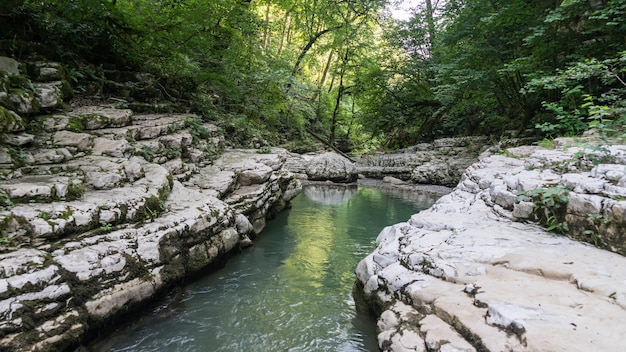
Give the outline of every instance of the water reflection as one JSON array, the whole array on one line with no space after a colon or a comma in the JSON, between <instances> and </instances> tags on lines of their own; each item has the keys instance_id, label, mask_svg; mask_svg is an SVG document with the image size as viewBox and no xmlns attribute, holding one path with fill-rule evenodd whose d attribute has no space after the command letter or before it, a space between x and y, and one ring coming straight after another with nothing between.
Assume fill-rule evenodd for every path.
<instances>
[{"instance_id":1,"label":"water reflection","mask_svg":"<svg viewBox=\"0 0 626 352\"><path fill-rule=\"evenodd\" d=\"M357 185L351 186L340 186L318 185L309 185L304 188L304 192L307 198L314 202L321 204L334 206L339 205L344 203L354 196L358 191Z\"/></svg>"},{"instance_id":2,"label":"water reflection","mask_svg":"<svg viewBox=\"0 0 626 352\"><path fill-rule=\"evenodd\" d=\"M113 336L92 347L94 351L376 351L375 322L356 313L351 294L356 264L373 249L373 241L384 226L406 220L414 213L432 204L435 200L430 198L419 204L385 193L382 189L346 187L334 188L308 186L302 194L292 201L292 209L270 222L253 247L230 260L224 268L185 287L182 291L137 322L123 328Z\"/></svg>"}]
</instances>

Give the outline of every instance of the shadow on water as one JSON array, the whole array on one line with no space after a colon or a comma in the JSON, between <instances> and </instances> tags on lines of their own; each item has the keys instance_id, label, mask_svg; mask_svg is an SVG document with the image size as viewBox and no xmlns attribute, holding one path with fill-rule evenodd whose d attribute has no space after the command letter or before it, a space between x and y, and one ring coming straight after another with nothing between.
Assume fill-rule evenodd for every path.
<instances>
[{"instance_id":1,"label":"shadow on water","mask_svg":"<svg viewBox=\"0 0 626 352\"><path fill-rule=\"evenodd\" d=\"M354 270L359 261L373 250L375 238L384 226L408 220L411 215L432 205L436 199L413 193L366 187L307 186L302 194L293 200L291 210L282 213L269 223L253 247L230 259L225 267L185 286L167 297L140 318L119 328L115 333L90 347L90 351L377 351L375 328L375 320L357 311L351 293L355 281Z\"/></svg>"}]
</instances>

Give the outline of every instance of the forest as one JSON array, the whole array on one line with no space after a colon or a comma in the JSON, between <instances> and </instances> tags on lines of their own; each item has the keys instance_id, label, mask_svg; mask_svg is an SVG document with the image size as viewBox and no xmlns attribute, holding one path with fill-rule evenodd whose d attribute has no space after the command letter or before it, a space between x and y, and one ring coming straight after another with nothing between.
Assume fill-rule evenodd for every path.
<instances>
[{"instance_id":1,"label":"forest","mask_svg":"<svg viewBox=\"0 0 626 352\"><path fill-rule=\"evenodd\" d=\"M157 92L149 98L168 102L177 109L199 114L204 120L218 122L236 144L256 140L266 144L283 145L295 151L307 151L315 135L345 151L362 152L397 149L442 137L473 135L487 135L497 139L532 135L538 139L580 135L593 127L604 136L622 136L626 117L626 0L418 0L408 21L393 19L389 8L402 1L386 0L5 0L0 3L0 54L27 61L46 59L61 62L67 67L75 95L92 96L107 94L95 83L107 79L108 71L141 72L152 76Z\"/></svg>"}]
</instances>

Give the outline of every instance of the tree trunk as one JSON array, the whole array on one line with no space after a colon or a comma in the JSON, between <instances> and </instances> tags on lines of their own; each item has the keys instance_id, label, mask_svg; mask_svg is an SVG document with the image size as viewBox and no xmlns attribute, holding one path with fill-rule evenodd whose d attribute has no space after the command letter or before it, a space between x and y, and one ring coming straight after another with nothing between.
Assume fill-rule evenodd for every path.
<instances>
[{"instance_id":1,"label":"tree trunk","mask_svg":"<svg viewBox=\"0 0 626 352\"><path fill-rule=\"evenodd\" d=\"M263 52L266 52L268 47L269 39L270 17L270 11L271 7L270 5L270 1L268 0L266 9L265 18L265 25L263 37Z\"/></svg>"},{"instance_id":2,"label":"tree trunk","mask_svg":"<svg viewBox=\"0 0 626 352\"><path fill-rule=\"evenodd\" d=\"M334 145L336 134L336 129L340 106L345 91L345 87L343 81L347 63L349 57L348 50L347 48L342 61L342 65L340 71L340 79L335 107L333 112L331 124L330 143Z\"/></svg>"},{"instance_id":3,"label":"tree trunk","mask_svg":"<svg viewBox=\"0 0 626 352\"><path fill-rule=\"evenodd\" d=\"M282 30L280 43L279 46L277 53L277 57L281 57L280 56L283 50L285 41L290 27L290 11L292 10L290 10L286 12L284 17Z\"/></svg>"},{"instance_id":4,"label":"tree trunk","mask_svg":"<svg viewBox=\"0 0 626 352\"><path fill-rule=\"evenodd\" d=\"M434 43L436 33L435 32L435 26L433 10L432 1L430 0L426 0L426 9L427 11L426 15L428 34L429 38L428 39L429 45L429 50L432 54L433 43Z\"/></svg>"},{"instance_id":5,"label":"tree trunk","mask_svg":"<svg viewBox=\"0 0 626 352\"><path fill-rule=\"evenodd\" d=\"M337 26L322 30L316 33L310 38L308 42L302 50L296 62L292 71L292 76L296 75L304 58L308 52L319 38L330 31L339 29L344 26Z\"/></svg>"},{"instance_id":6,"label":"tree trunk","mask_svg":"<svg viewBox=\"0 0 626 352\"><path fill-rule=\"evenodd\" d=\"M334 51L331 50L321 76L318 82L318 88L316 92L313 100L317 100L316 117L316 121L321 121L321 115L322 93L322 89L324 84L330 67L332 63L332 59L333 57Z\"/></svg>"}]
</instances>

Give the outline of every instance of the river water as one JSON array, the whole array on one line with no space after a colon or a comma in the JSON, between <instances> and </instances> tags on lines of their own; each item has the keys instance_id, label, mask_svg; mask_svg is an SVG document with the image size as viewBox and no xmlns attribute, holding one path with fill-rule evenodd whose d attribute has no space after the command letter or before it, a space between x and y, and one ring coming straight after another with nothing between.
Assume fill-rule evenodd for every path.
<instances>
[{"instance_id":1,"label":"river water","mask_svg":"<svg viewBox=\"0 0 626 352\"><path fill-rule=\"evenodd\" d=\"M253 246L228 261L225 267L179 289L131 323L121 326L113 334L89 348L93 351L260 351L377 351L374 319L356 311L351 292L355 279L354 270L359 261L371 252L375 246L375 238L384 226L407 220L413 214L432 205L434 198L414 192L370 187L345 187L307 186L301 195L292 200L292 208L270 221Z\"/></svg>"}]
</instances>

